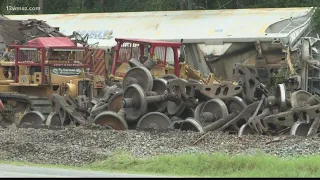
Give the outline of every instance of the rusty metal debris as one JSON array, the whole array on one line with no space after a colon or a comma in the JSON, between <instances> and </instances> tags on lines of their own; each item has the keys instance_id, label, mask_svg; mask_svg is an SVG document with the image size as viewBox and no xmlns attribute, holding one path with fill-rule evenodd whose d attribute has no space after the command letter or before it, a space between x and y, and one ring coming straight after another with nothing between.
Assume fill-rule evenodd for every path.
<instances>
[{"instance_id":1,"label":"rusty metal debris","mask_svg":"<svg viewBox=\"0 0 320 180\"><path fill-rule=\"evenodd\" d=\"M241 136L249 134L258 134L271 135L288 134L302 136L313 136L318 133L320 125L320 99L317 92L308 93L308 67L302 66L303 75L298 75L290 58L290 47L285 50L287 54L286 58L290 71L290 77L285 79L282 83L278 85L274 94L270 93L264 84L259 81L258 70L240 63L234 64L233 71L234 81L217 80L215 84L210 82L202 77L201 73L193 71L189 65L185 64L181 67L191 75L184 79L182 76L167 74L162 77L156 77L150 72L156 65L155 61L146 57L138 60L133 58L128 61L129 67L124 76L120 85L112 84L103 88L97 96L93 97L89 90L83 93L80 91L90 86L78 85L79 90L76 97L64 94L52 94L52 105L45 100L21 94L0 95L0 99L5 101L11 98L18 99L15 104L6 103L12 106L0 112L4 120L12 122L12 117L17 114L17 110L24 112L18 126L23 127L28 125L37 126L44 124L48 126L59 126L74 125L86 126L93 123L103 126L108 126L115 130L140 129L168 129L184 131L196 131L202 133L213 131L223 131ZM30 20L15 22L20 34L26 39L42 36L65 37L57 28L51 27L43 21ZM302 61L318 72L314 75L319 75L319 63L315 59L313 46L317 45L318 40L312 39L302 39ZM82 37L75 33L68 38L73 38L79 43L86 45L87 36ZM65 90L65 86L61 86L60 91ZM259 59L262 54L260 48ZM312 80L311 84L317 86Z\"/></svg>"},{"instance_id":2,"label":"rusty metal debris","mask_svg":"<svg viewBox=\"0 0 320 180\"><path fill-rule=\"evenodd\" d=\"M209 85L166 75L162 78L154 78L149 70L145 65L132 61L132 67L124 77L121 88L114 86L106 86L100 95L90 101L84 94L74 98L53 94L53 111L48 116L45 122L47 126L61 126L70 124L81 125L86 125L93 123L103 126L110 126L113 130L140 129L168 129L184 131L196 131L202 133L213 131L223 131L241 136L249 134L277 135L286 133L291 135L310 136L317 134L320 126L319 114L320 110L320 98L302 90L291 92L287 90L285 84L279 84L274 95L271 95L252 73L248 68L238 64L233 68L238 81L234 82L222 82ZM39 114L32 111L25 114L23 119L35 118L39 119L38 123L45 121Z\"/></svg>"}]
</instances>

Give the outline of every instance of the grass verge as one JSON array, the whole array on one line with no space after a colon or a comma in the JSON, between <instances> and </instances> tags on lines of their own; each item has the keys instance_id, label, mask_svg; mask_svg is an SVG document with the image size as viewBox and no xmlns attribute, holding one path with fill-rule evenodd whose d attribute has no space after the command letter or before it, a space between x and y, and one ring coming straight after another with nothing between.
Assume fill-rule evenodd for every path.
<instances>
[{"instance_id":1,"label":"grass verge","mask_svg":"<svg viewBox=\"0 0 320 180\"><path fill-rule=\"evenodd\" d=\"M283 159L277 157L258 154L251 156L230 156L222 154L191 154L159 156L152 158L141 159L132 157L127 153L119 152L114 156L102 161L80 167L59 166L53 165L45 165L45 167L53 167L79 169L84 169L100 171L133 173L144 174L153 174L175 176L194 177L320 177L320 156L299 157ZM10 164L21 165L36 165L31 163L10 162ZM9 162L0 162L3 164Z\"/></svg>"},{"instance_id":2,"label":"grass verge","mask_svg":"<svg viewBox=\"0 0 320 180\"><path fill-rule=\"evenodd\" d=\"M125 153L118 153L117 155L104 161L98 162L85 166L92 170L103 170L142 173L180 176L189 177L187 176L206 177L320 177L320 156L300 157L290 158L284 159L273 156L269 156L259 153L255 155L249 156L240 155L236 156L231 156L223 154L192 154L160 156L154 157L155 158L141 159L135 158Z\"/></svg>"}]
</instances>

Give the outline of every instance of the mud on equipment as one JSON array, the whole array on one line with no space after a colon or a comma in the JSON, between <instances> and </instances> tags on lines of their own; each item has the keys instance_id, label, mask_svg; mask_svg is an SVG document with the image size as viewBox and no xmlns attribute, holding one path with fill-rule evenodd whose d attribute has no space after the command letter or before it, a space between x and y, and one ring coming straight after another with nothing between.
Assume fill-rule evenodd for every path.
<instances>
[{"instance_id":1,"label":"mud on equipment","mask_svg":"<svg viewBox=\"0 0 320 180\"><path fill-rule=\"evenodd\" d=\"M146 60L143 64L139 61L136 59L133 58L129 60L128 63L131 67L144 67L148 69L149 70L150 70L154 67L156 66L156 62L150 59Z\"/></svg>"},{"instance_id":2,"label":"mud on equipment","mask_svg":"<svg viewBox=\"0 0 320 180\"><path fill-rule=\"evenodd\" d=\"M195 115L195 113L193 109L189 107L186 107L182 114L178 117L182 119L193 118Z\"/></svg>"},{"instance_id":3,"label":"mud on equipment","mask_svg":"<svg viewBox=\"0 0 320 180\"><path fill-rule=\"evenodd\" d=\"M137 125L137 128L140 129L165 129L169 128L170 124L172 123L170 119L165 114L158 112L150 112L142 117L139 121Z\"/></svg>"},{"instance_id":4,"label":"mud on equipment","mask_svg":"<svg viewBox=\"0 0 320 180\"><path fill-rule=\"evenodd\" d=\"M194 118L198 121L200 121L200 114L201 116L202 109L206 102L201 102L201 103L197 105L194 111Z\"/></svg>"},{"instance_id":5,"label":"mud on equipment","mask_svg":"<svg viewBox=\"0 0 320 180\"><path fill-rule=\"evenodd\" d=\"M91 108L90 115L92 117L94 117L100 113L104 111L108 110L108 104L103 102L99 102L101 103L95 105Z\"/></svg>"},{"instance_id":6,"label":"mud on equipment","mask_svg":"<svg viewBox=\"0 0 320 180\"><path fill-rule=\"evenodd\" d=\"M291 101L291 107L294 108L295 108L308 104L307 102L310 97L312 96L311 94L305 91L301 90L297 91L296 91L291 94L290 103Z\"/></svg>"},{"instance_id":7,"label":"mud on equipment","mask_svg":"<svg viewBox=\"0 0 320 180\"><path fill-rule=\"evenodd\" d=\"M128 71L127 72L123 79L122 85L123 83L123 89L125 89L132 84L136 84L140 85L145 92L151 91L153 86L153 78L151 73L147 68L141 67L137 67L133 68Z\"/></svg>"},{"instance_id":8,"label":"mud on equipment","mask_svg":"<svg viewBox=\"0 0 320 180\"><path fill-rule=\"evenodd\" d=\"M226 101L226 105L228 110L227 112L231 112L225 116L221 116L221 118L216 120L213 122L203 127L203 130L206 131L212 131L216 130L229 122L233 119L244 110L247 106L245 102L239 97L235 96L230 98ZM238 132L238 131L242 125L246 123L245 121L237 121L237 123L231 125L230 128L231 131L234 131ZM221 103L220 101L219 105Z\"/></svg>"},{"instance_id":9,"label":"mud on equipment","mask_svg":"<svg viewBox=\"0 0 320 180\"><path fill-rule=\"evenodd\" d=\"M181 131L194 131L198 132L203 133L205 132L202 127L200 123L199 125L199 122L192 118L187 118L182 124L180 128Z\"/></svg>"},{"instance_id":10,"label":"mud on equipment","mask_svg":"<svg viewBox=\"0 0 320 180\"><path fill-rule=\"evenodd\" d=\"M200 117L199 122L204 126L208 125L217 120L224 118L228 115L228 111L227 107L223 101L219 99L213 99L208 101L203 105L203 106L200 112Z\"/></svg>"},{"instance_id":11,"label":"mud on equipment","mask_svg":"<svg viewBox=\"0 0 320 180\"><path fill-rule=\"evenodd\" d=\"M178 77L172 74L167 74L163 76L160 78L164 79L168 81L172 79L177 79Z\"/></svg>"},{"instance_id":12,"label":"mud on equipment","mask_svg":"<svg viewBox=\"0 0 320 180\"><path fill-rule=\"evenodd\" d=\"M237 115L241 113L247 106L246 102L241 98L237 96L235 96L228 98L225 102L225 103L229 112L231 116L231 114L234 113L234 115ZM237 121L236 123L231 125L231 128L234 130L239 131L240 127L247 122L245 121Z\"/></svg>"},{"instance_id":13,"label":"mud on equipment","mask_svg":"<svg viewBox=\"0 0 320 180\"><path fill-rule=\"evenodd\" d=\"M128 128L127 122L126 122L122 116L117 113L110 111L106 111L101 113L95 117L94 122L96 124L100 124L98 125L103 126L107 125L110 126L115 130L127 130Z\"/></svg>"},{"instance_id":14,"label":"mud on equipment","mask_svg":"<svg viewBox=\"0 0 320 180\"><path fill-rule=\"evenodd\" d=\"M245 124L248 120L249 118L253 116L256 109L259 104L258 100L257 102L255 102L246 106L244 109L231 120L227 122L219 128L216 130L222 131L226 130L228 127L237 127L241 124ZM232 111L231 114L233 114ZM231 109L230 107L228 108ZM227 105L229 106L231 105ZM236 123L236 126L235 125Z\"/></svg>"},{"instance_id":15,"label":"mud on equipment","mask_svg":"<svg viewBox=\"0 0 320 180\"><path fill-rule=\"evenodd\" d=\"M122 106L124 110L126 116L126 120L129 121L135 121L145 114L147 113L147 108L148 104L155 103L157 103L167 101L167 96L166 94L162 95L148 96L146 98L146 95L143 89L137 84L132 84L126 88L123 95Z\"/></svg>"},{"instance_id":16,"label":"mud on equipment","mask_svg":"<svg viewBox=\"0 0 320 180\"><path fill-rule=\"evenodd\" d=\"M64 97L57 94L52 94L53 106L55 112L58 113L60 119L63 123L65 125L72 122L79 125L87 124L88 122L88 121L80 112L76 110L76 104L71 103L70 105L67 101L66 101Z\"/></svg>"},{"instance_id":17,"label":"mud on equipment","mask_svg":"<svg viewBox=\"0 0 320 180\"><path fill-rule=\"evenodd\" d=\"M290 135L299 136L307 136L308 132L310 128L311 124L308 123L303 121L298 121L296 122L295 122L293 126L292 126L290 131Z\"/></svg>"},{"instance_id":18,"label":"mud on equipment","mask_svg":"<svg viewBox=\"0 0 320 180\"><path fill-rule=\"evenodd\" d=\"M186 90L187 92L186 84L184 83L187 83L188 84L186 80L184 79L179 78L175 78L168 81L167 85L169 92L170 90L169 94L173 94L177 97L176 98L175 100L169 100L167 104L167 111L169 115L178 116L179 116L182 114L186 107L183 101L182 101L181 97L185 97L188 96ZM177 98L178 95L180 98Z\"/></svg>"},{"instance_id":19,"label":"mud on equipment","mask_svg":"<svg viewBox=\"0 0 320 180\"><path fill-rule=\"evenodd\" d=\"M63 125L63 121L60 119L58 113L54 112L51 112L47 118L46 123L45 123L48 127L53 126L61 126Z\"/></svg>"},{"instance_id":20,"label":"mud on equipment","mask_svg":"<svg viewBox=\"0 0 320 180\"><path fill-rule=\"evenodd\" d=\"M25 113L21 119L19 125L19 127L27 127L25 126L31 127L29 126L33 127L37 127L44 123L45 119L46 120L44 115L41 112L37 111L31 111L26 113Z\"/></svg>"},{"instance_id":21,"label":"mud on equipment","mask_svg":"<svg viewBox=\"0 0 320 180\"><path fill-rule=\"evenodd\" d=\"M299 118L299 120L292 125L290 133L291 135L304 136L312 136L316 134L320 126L320 107L319 100L320 102L319 96L310 94L302 91L300 92L296 91L298 92L294 94L292 94L291 98L294 97L296 98L296 101L292 99L291 101L293 102L294 106L298 106L297 107L293 107L292 110ZM311 96L308 98L306 97Z\"/></svg>"},{"instance_id":22,"label":"mud on equipment","mask_svg":"<svg viewBox=\"0 0 320 180\"><path fill-rule=\"evenodd\" d=\"M312 123L310 122L299 121L295 122L293 126L291 128L290 135L301 136L311 136L316 135L319 129L320 125L320 118L318 117L314 119Z\"/></svg>"},{"instance_id":23,"label":"mud on equipment","mask_svg":"<svg viewBox=\"0 0 320 180\"><path fill-rule=\"evenodd\" d=\"M254 134L254 133L248 124L245 124L241 126L238 132L238 137L240 137L244 135Z\"/></svg>"},{"instance_id":24,"label":"mud on equipment","mask_svg":"<svg viewBox=\"0 0 320 180\"><path fill-rule=\"evenodd\" d=\"M167 81L165 79L161 79L161 78L159 79L154 79L153 82L153 86L152 91L146 92L147 96L152 96L164 94L167 89L167 85L166 87ZM167 101L162 101L164 102L152 103L147 106L148 112L153 112L157 111L160 112L166 111L165 110L167 106Z\"/></svg>"},{"instance_id":25,"label":"mud on equipment","mask_svg":"<svg viewBox=\"0 0 320 180\"><path fill-rule=\"evenodd\" d=\"M310 123L307 123L307 119L303 115L302 113L297 113L299 117L299 120L292 125L290 132L291 135L303 136L307 136L309 130L311 125ZM291 94L290 103L291 101L291 107L294 109L301 107L308 104L309 97L313 96L309 93L305 91L301 90L298 91L296 91Z\"/></svg>"},{"instance_id":26,"label":"mud on equipment","mask_svg":"<svg viewBox=\"0 0 320 180\"><path fill-rule=\"evenodd\" d=\"M273 98L276 103L275 103L279 108L279 112L277 113L271 113L271 110L270 112L271 114L264 117L263 118L261 122L262 128L259 128L263 130L265 129L265 132L282 133L288 131L282 128L287 127L292 127L292 126L297 120L299 115L298 114L293 112L291 108L289 111L287 107L289 106L288 102L289 102L286 98L282 98L278 96ZM271 99L269 98L274 96L270 96L266 99ZM300 115L303 120L303 116L302 114ZM283 103L278 103L281 102ZM268 103L271 104L273 103ZM282 129L284 130L279 130Z\"/></svg>"},{"instance_id":27,"label":"mud on equipment","mask_svg":"<svg viewBox=\"0 0 320 180\"><path fill-rule=\"evenodd\" d=\"M272 111L267 107L263 108L262 104L266 104L264 99L260 100L259 104L255 110L255 112L253 116L248 119L247 123L251 129L255 132L262 134L267 132L268 131L268 127L264 122L264 118L267 116L272 115ZM261 111L263 112L259 113L261 109L263 110Z\"/></svg>"},{"instance_id":28,"label":"mud on equipment","mask_svg":"<svg viewBox=\"0 0 320 180\"><path fill-rule=\"evenodd\" d=\"M123 92L118 92L120 93L117 93L110 97L109 101L108 102L108 109L109 111L118 112L120 111L121 107L122 100L123 96Z\"/></svg>"},{"instance_id":29,"label":"mud on equipment","mask_svg":"<svg viewBox=\"0 0 320 180\"><path fill-rule=\"evenodd\" d=\"M172 122L169 127L172 129L177 129L181 131L191 131L203 133L205 132L202 126L198 121L193 118L188 118L185 120L183 120Z\"/></svg>"}]
</instances>

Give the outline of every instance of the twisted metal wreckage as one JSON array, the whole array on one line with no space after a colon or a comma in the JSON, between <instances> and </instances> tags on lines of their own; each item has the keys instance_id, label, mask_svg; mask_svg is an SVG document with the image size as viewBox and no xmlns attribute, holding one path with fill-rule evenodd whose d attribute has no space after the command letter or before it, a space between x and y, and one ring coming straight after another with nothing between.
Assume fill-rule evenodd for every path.
<instances>
[{"instance_id":1,"label":"twisted metal wreckage","mask_svg":"<svg viewBox=\"0 0 320 180\"><path fill-rule=\"evenodd\" d=\"M301 43L301 61L299 69L306 74L301 76L293 73L291 77L286 78L282 84L278 84L274 95L270 94L266 88L258 79L256 69L246 67L240 63L234 66L233 72L236 82L220 81L219 83L209 84L178 78L173 75L166 75L161 78L154 78L149 70L154 67L135 63L135 58L129 61L131 68L124 77L121 85L105 86L103 97L96 98L90 103L83 98L75 103L66 97L54 95L54 104L60 104L60 108L50 114L46 122L47 125L62 125L67 118L66 113L75 122L79 124L87 124L92 122L102 125L108 125L117 130L123 130L136 128L141 129L172 129L197 131L202 133L215 130L236 133L240 136L248 134L257 134L276 135L290 133L291 135L310 136L317 134L320 124L319 118L320 108L320 99L315 88L313 94L306 91L311 87L316 87L319 72L317 56L317 45L320 39L314 38L302 38ZM294 67L288 59L289 69ZM302 84L306 85L307 89L303 89Z\"/></svg>"},{"instance_id":2,"label":"twisted metal wreckage","mask_svg":"<svg viewBox=\"0 0 320 180\"><path fill-rule=\"evenodd\" d=\"M232 72L233 81L221 80L211 83L206 83L189 79L184 79L168 74L160 78L155 78L150 71L155 66L150 59L143 64L134 59L129 60L130 68L124 76L121 84L116 84L104 87L99 95L92 99L83 94L75 97L52 94L53 111L46 118L37 111L28 112L32 118L37 118L32 122L39 125L44 123L48 126L83 125L95 124L104 125L116 130L136 129L174 129L183 131L188 130L197 131L202 133L210 131L221 131L238 134L239 136L249 134L261 134L270 135L289 134L303 136L311 136L318 133L320 124L319 118L320 106L320 86L319 82L320 74L319 54L318 52L319 38L305 37L293 46L287 45L284 51L286 55L285 60L291 75L283 79L283 83L277 85L275 94L271 94L261 80L266 81L270 78L267 74L273 69L262 63L263 55L259 41L256 42L257 59L254 66L243 63L235 63ZM73 34L80 43L85 44L88 38ZM216 66L218 62L207 57L211 67ZM54 33L57 29L47 29ZM66 36L61 33L53 36ZM283 65L275 63L278 68ZM52 36L48 32L44 36ZM28 32L32 32L29 25ZM296 40L298 35L291 39ZM26 120L31 118L25 115ZM289 27L290 22L283 31ZM226 56L220 59L229 58Z\"/></svg>"}]
</instances>

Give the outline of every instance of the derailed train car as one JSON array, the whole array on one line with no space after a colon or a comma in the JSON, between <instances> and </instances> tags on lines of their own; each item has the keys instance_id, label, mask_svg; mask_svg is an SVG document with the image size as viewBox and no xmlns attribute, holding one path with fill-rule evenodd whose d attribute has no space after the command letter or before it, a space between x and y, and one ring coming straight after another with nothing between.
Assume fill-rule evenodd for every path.
<instances>
[{"instance_id":1,"label":"derailed train car","mask_svg":"<svg viewBox=\"0 0 320 180\"><path fill-rule=\"evenodd\" d=\"M36 19L42 19L54 26L59 26L63 33L70 34L74 31L84 35L89 34L89 44L97 43L98 48L109 49L115 45L114 37L129 38L144 38L160 40L181 41L185 44L186 61L205 74L212 72L217 76L226 79L232 79L234 75L243 80L245 84L227 86L239 91L232 91L236 96L230 99L223 99L231 94L224 93L227 88L216 84L212 86L200 85L191 85L180 79L170 81L169 86L178 86L182 89L187 86L203 95L209 96L209 101L200 102L192 100L198 99L197 95L181 93L183 103L176 98L178 91L174 93L146 96L140 86L131 85L124 88L124 92L113 100L122 100L125 117L121 115L122 111L116 110L117 113L106 112L96 116L95 122L104 123L117 122L118 129L126 129L125 119L128 123L139 120L137 126L144 126L165 125L170 121L165 115L154 112L147 114L147 104L157 103L171 106L167 110L170 115L184 115L183 111L189 109L192 113L196 120L186 120L180 122L187 122L200 131L207 131L230 128L242 134L250 129L260 133L269 133L278 134L287 127L292 127L294 134L298 131L298 127L309 126L317 123L316 115L311 111L318 108L318 99L303 91L291 94L291 98L287 99L285 90L308 90L308 84L309 66L316 66L316 39L305 38L311 31L311 17L313 12L311 8L288 8L284 9L250 9L228 10L202 11L155 12L127 13L72 14L66 15L37 15ZM269 83L272 74L288 66L289 74L285 88L283 84L279 85L274 96L268 95L260 82ZM131 77L126 77L134 80L140 85L152 81L152 76L145 71L140 70L147 76ZM309 115L309 120L296 119L294 115L303 114L306 110L308 104L312 105ZM28 16L7 16L11 18L27 19L36 17ZM211 88L221 91L222 95L206 92ZM245 100L236 98L240 91L245 90L242 96ZM133 99L129 97L139 97L139 103ZM262 92L257 99L258 89ZM128 71L134 71L139 69L132 68ZM137 81L142 78L147 81ZM111 97L109 105L113 102ZM150 83L147 87L153 87ZM138 107L137 104L144 104ZM179 123L173 124L179 126Z\"/></svg>"},{"instance_id":2,"label":"derailed train car","mask_svg":"<svg viewBox=\"0 0 320 180\"><path fill-rule=\"evenodd\" d=\"M51 25L56 27L60 27L60 31L65 34L71 35L74 30L83 35L89 34L88 42L91 44L98 43L97 47L105 49L115 46L115 42L114 38L118 37L123 38L142 38L180 42L182 40L185 45L186 61L196 69L207 75L212 71L217 77L232 78L232 71L229 69L237 62L242 62L248 65L255 65L259 67L259 73L262 80L268 81L270 72L274 66L279 66L286 58L286 53L282 51L289 43L293 52L299 38L309 33L310 29L310 22L312 14L312 8L276 8L268 9L242 9L183 11L132 12L120 13L103 13L69 14L27 15L9 15L5 17L15 20L38 19L45 21Z\"/></svg>"}]
</instances>

